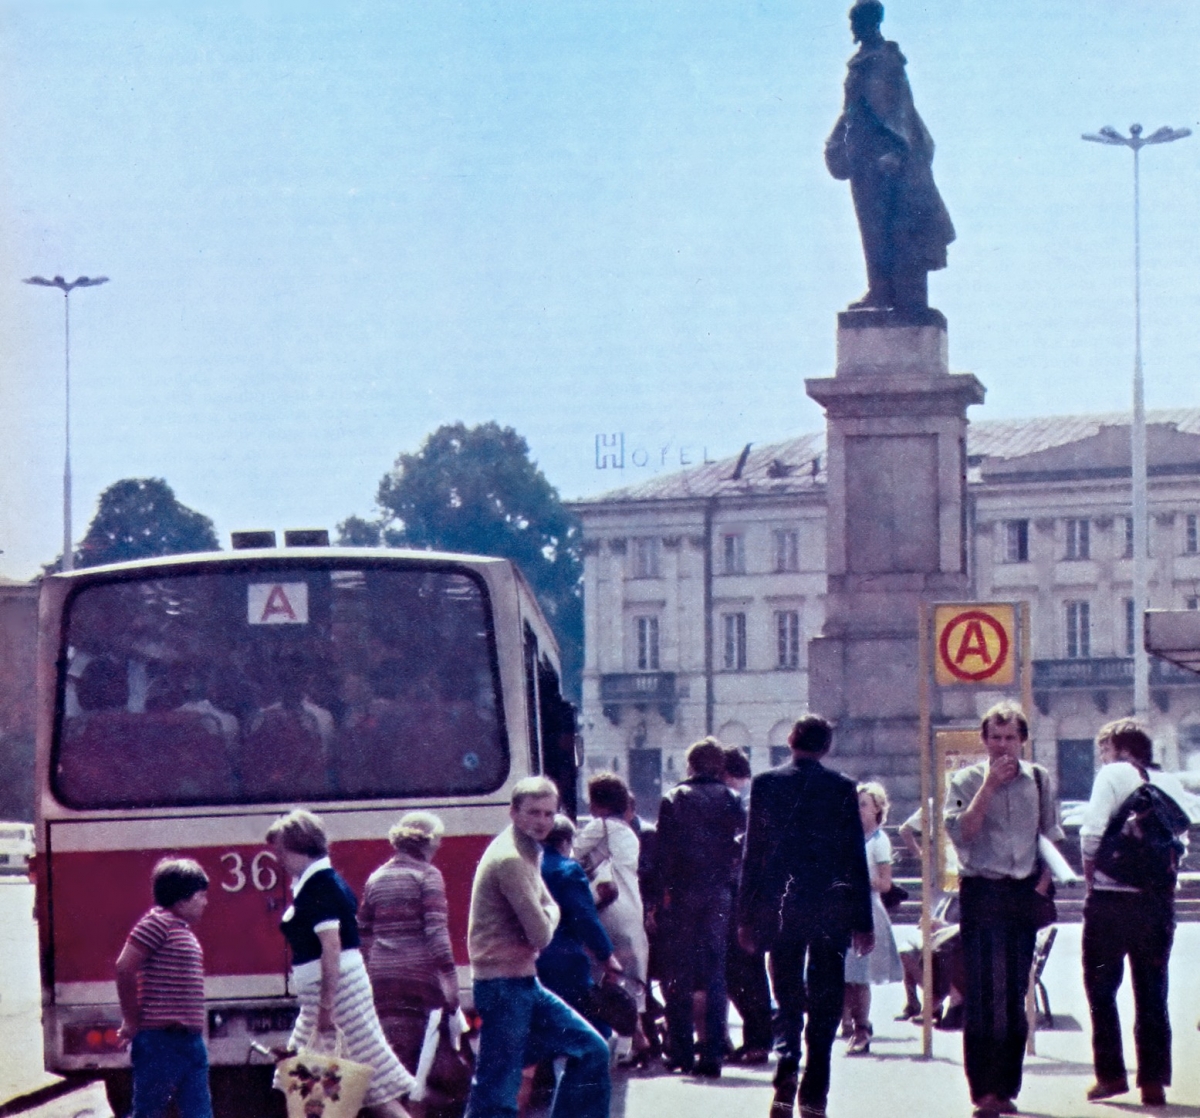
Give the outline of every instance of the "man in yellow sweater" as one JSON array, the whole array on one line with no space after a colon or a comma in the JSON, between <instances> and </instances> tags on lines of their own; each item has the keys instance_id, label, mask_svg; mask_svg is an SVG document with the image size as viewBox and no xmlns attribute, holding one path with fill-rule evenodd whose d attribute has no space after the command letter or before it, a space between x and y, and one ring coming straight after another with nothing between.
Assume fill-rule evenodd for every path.
<instances>
[{"instance_id":1,"label":"man in yellow sweater","mask_svg":"<svg viewBox=\"0 0 1200 1118\"><path fill-rule=\"evenodd\" d=\"M468 937L475 1006L482 1019L479 1051L465 1118L515 1118L523 1067L565 1056L565 1069L557 1089L551 1118L607 1118L610 1098L608 1043L577 1013L540 984L536 976L536 958L552 939L560 912L541 879L542 843L551 830L559 804L559 789L546 777L529 777L517 782L512 791L510 815L513 822L490 843L481 860L473 881Z\"/></svg>"}]
</instances>

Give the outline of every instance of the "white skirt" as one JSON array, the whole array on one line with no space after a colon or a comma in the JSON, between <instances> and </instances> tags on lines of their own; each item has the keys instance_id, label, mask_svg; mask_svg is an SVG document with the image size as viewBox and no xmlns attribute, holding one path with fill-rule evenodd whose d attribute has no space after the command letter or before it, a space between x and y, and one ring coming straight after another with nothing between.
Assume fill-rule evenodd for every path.
<instances>
[{"instance_id":1,"label":"white skirt","mask_svg":"<svg viewBox=\"0 0 1200 1118\"><path fill-rule=\"evenodd\" d=\"M415 1086L415 1080L399 1061L387 1041L378 1020L370 982L361 953L357 950L343 950L340 956L340 972L333 1012L334 1024L343 1034L342 1056L350 1060L371 1066L374 1074L364 1100L364 1106L374 1106L408 1095ZM320 960L293 969L292 974L300 1009L289 1043L295 1049L311 1046L315 1040L320 998Z\"/></svg>"}]
</instances>

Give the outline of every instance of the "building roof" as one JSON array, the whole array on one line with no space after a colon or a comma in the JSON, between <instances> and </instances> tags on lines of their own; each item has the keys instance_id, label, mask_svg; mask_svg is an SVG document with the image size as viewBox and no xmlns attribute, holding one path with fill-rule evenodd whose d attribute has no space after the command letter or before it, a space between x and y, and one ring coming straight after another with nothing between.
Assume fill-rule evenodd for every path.
<instances>
[{"instance_id":1,"label":"building roof","mask_svg":"<svg viewBox=\"0 0 1200 1118\"><path fill-rule=\"evenodd\" d=\"M759 447L749 444L742 454L674 473L656 476L638 483L572 502L576 508L608 504L811 492L825 485L825 438L823 432L801 435L789 440ZM986 462L985 473L993 477L1013 471L995 466L1078 443L1100 439L1104 428L1128 428L1129 414L1121 412L972 422L967 426L968 456L973 466ZM1147 411L1151 464L1156 460L1156 448L1176 444L1170 429L1184 435L1200 436L1200 408L1176 408Z\"/></svg>"}]
</instances>

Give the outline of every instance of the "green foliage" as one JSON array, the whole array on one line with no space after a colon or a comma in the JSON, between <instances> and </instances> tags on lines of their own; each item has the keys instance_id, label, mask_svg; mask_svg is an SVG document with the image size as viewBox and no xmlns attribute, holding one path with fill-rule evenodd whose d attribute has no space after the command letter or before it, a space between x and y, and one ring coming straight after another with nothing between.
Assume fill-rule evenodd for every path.
<instances>
[{"instance_id":1,"label":"green foliage","mask_svg":"<svg viewBox=\"0 0 1200 1118\"><path fill-rule=\"evenodd\" d=\"M340 546L359 547L378 547L383 545L381 521L369 521L356 515L352 515L337 525L338 532L337 541Z\"/></svg>"},{"instance_id":2,"label":"green foliage","mask_svg":"<svg viewBox=\"0 0 1200 1118\"><path fill-rule=\"evenodd\" d=\"M97 511L76 554L76 566L84 567L158 556L194 552L220 550L212 519L179 503L169 485L161 478L123 479L108 487L100 496Z\"/></svg>"},{"instance_id":3,"label":"green foliage","mask_svg":"<svg viewBox=\"0 0 1200 1118\"><path fill-rule=\"evenodd\" d=\"M384 514L377 524L353 516L339 525L340 542L367 546L381 542L390 546L457 551L508 558L516 563L531 585L563 651L564 690L577 699L582 668L582 537L578 519L564 507L558 493L530 458L528 444L515 430L491 422L468 429L463 423L445 425L431 434L417 452L401 454L394 468L380 483L376 501Z\"/></svg>"}]
</instances>

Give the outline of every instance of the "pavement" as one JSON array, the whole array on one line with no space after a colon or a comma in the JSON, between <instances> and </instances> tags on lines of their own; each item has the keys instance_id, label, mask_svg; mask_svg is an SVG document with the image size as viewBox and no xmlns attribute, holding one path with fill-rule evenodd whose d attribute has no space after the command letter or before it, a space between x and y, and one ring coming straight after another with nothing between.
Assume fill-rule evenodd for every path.
<instances>
[{"instance_id":1,"label":"pavement","mask_svg":"<svg viewBox=\"0 0 1200 1118\"><path fill-rule=\"evenodd\" d=\"M1029 1118L1118 1118L1125 1113L1200 1118L1200 940L1200 922L1180 924L1171 961L1170 1015L1174 1028L1174 1085L1168 1089L1169 1107L1152 1111L1141 1108L1137 1092L1098 1104L1086 1103L1084 1093L1093 1080L1088 1012L1080 976L1080 924L1062 924L1043 975L1055 1024L1036 1033L1036 1055L1026 1057L1024 1086L1017 1104ZM831 1118L966 1118L972 1113L962 1068L961 1033L935 1031L932 1058L923 1058L920 1027L892 1020L904 1003L900 984L875 988L872 1015L875 1031L869 1056L845 1057L845 1041L836 1042L828 1113ZM0 1108L13 1097L56 1081L42 1069L40 1010L32 888L27 881L0 883ZM767 1118L771 1099L771 1067L751 1069L730 1066L717 1083L669 1074L660 1069L615 1073L611 1118ZM1132 1001L1127 980L1119 998L1128 1061L1133 1072Z\"/></svg>"},{"instance_id":2,"label":"pavement","mask_svg":"<svg viewBox=\"0 0 1200 1118\"><path fill-rule=\"evenodd\" d=\"M1169 1106L1163 1109L1142 1108L1138 1091L1101 1103L1088 1103L1083 1096L1093 1080L1089 1020L1080 967L1080 924L1061 926L1043 975L1055 1027L1036 1032L1036 1055L1026 1057L1024 1083L1018 1102L1022 1114L1037 1118L1116 1118L1123 1113L1200 1117L1200 922L1179 926L1171 964L1170 1012L1174 1031L1174 1084L1167 1092ZM892 1020L903 1006L903 989L897 984L875 988L871 1017L875 1031L869 1056L846 1057L846 1041L836 1041L828 1109L829 1118L967 1118L972 1112L962 1064L961 1033L935 1031L932 1057L923 1058L921 1028ZM648 1118L672 1114L712 1118L768 1118L772 1068L746 1069L728 1066L720 1082L703 1081L657 1071L620 1074L615 1084L611 1118ZM1128 979L1122 988L1119 1001L1131 1080L1135 1065L1132 1032L1133 1008Z\"/></svg>"}]
</instances>

